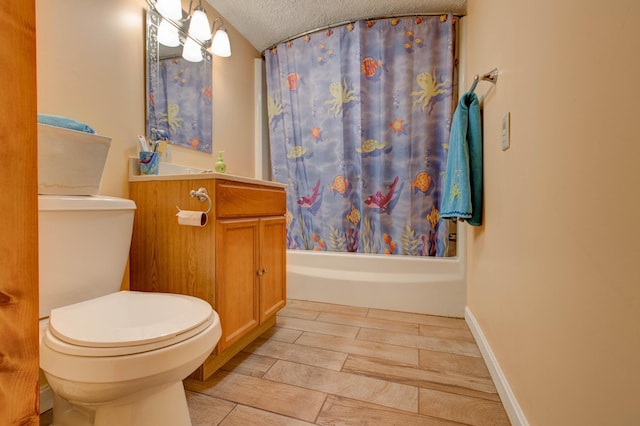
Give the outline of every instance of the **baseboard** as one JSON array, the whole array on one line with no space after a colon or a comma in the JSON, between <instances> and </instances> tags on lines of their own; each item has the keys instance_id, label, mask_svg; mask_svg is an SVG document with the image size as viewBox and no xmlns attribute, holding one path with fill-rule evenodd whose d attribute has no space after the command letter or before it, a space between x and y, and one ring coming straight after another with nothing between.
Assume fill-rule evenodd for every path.
<instances>
[{"instance_id":1,"label":"baseboard","mask_svg":"<svg viewBox=\"0 0 640 426\"><path fill-rule=\"evenodd\" d=\"M513 426L528 426L529 424L517 401L501 368L490 346L474 316L468 306L465 309L465 319L477 343L494 382L510 421Z\"/></svg>"},{"instance_id":2,"label":"baseboard","mask_svg":"<svg viewBox=\"0 0 640 426\"><path fill-rule=\"evenodd\" d=\"M53 392L48 384L40 385L40 414L41 414L53 408Z\"/></svg>"}]
</instances>

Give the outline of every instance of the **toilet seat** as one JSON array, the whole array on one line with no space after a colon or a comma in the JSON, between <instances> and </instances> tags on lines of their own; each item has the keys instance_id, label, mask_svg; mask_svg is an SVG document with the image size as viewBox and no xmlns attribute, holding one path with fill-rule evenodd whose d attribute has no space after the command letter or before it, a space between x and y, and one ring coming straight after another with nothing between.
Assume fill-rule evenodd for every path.
<instances>
[{"instance_id":1,"label":"toilet seat","mask_svg":"<svg viewBox=\"0 0 640 426\"><path fill-rule=\"evenodd\" d=\"M41 342L55 351L71 355L94 357L129 355L158 349L181 342L205 330L214 321L214 311L208 303L195 297L174 294L123 291L52 310L48 328Z\"/></svg>"}]
</instances>

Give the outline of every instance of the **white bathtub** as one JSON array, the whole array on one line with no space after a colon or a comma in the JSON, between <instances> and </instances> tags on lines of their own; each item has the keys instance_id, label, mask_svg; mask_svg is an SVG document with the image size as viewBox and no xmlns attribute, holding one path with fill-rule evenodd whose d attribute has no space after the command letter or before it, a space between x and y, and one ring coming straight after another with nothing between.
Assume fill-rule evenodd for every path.
<instances>
[{"instance_id":1,"label":"white bathtub","mask_svg":"<svg viewBox=\"0 0 640 426\"><path fill-rule=\"evenodd\" d=\"M453 258L437 258L375 255L287 250L287 298L382 309L456 317L464 317L466 300L465 265L464 252ZM459 234L459 243L463 241ZM462 243L457 247L465 247Z\"/></svg>"}]
</instances>

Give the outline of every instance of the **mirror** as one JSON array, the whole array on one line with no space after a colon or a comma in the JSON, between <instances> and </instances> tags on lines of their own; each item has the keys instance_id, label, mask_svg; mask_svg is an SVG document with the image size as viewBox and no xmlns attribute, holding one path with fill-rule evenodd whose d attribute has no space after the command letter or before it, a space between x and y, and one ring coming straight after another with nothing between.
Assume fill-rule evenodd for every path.
<instances>
[{"instance_id":1,"label":"mirror","mask_svg":"<svg viewBox=\"0 0 640 426\"><path fill-rule=\"evenodd\" d=\"M212 152L212 78L211 55L205 49L201 49L204 60L197 62L189 62L182 57L182 45L175 47L168 47L158 43L158 32L161 16L152 9L148 9L146 25L146 136L151 141L167 138L170 144L210 153ZM182 31L180 35L181 44L185 44L186 32Z\"/></svg>"}]
</instances>

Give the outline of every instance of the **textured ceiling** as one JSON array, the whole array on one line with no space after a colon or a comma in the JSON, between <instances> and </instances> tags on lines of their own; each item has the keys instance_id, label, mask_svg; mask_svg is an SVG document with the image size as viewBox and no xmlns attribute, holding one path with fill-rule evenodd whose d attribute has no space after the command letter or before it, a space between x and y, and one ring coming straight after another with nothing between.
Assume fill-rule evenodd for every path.
<instances>
[{"instance_id":1,"label":"textured ceiling","mask_svg":"<svg viewBox=\"0 0 640 426\"><path fill-rule=\"evenodd\" d=\"M262 51L280 42L302 33L342 22L375 17L408 14L448 13L465 14L467 0L207 0L216 10L258 50Z\"/></svg>"}]
</instances>

